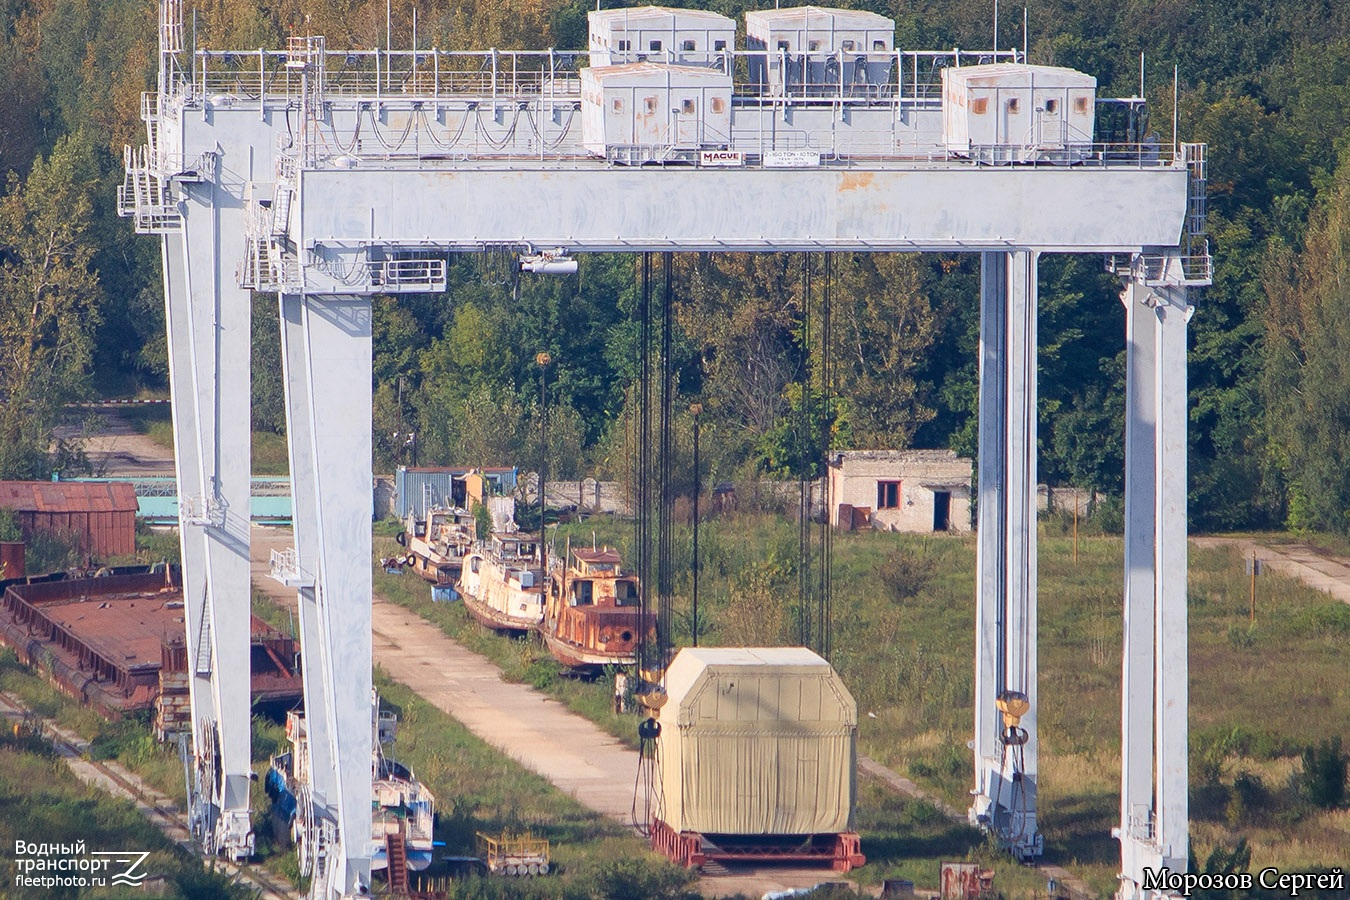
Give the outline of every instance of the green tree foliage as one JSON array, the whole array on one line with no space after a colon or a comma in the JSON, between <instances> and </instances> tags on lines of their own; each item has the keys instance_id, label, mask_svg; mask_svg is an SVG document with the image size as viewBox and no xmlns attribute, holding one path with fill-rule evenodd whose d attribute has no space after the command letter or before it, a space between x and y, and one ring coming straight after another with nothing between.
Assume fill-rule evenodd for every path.
<instances>
[{"instance_id":1,"label":"green tree foliage","mask_svg":"<svg viewBox=\"0 0 1350 900\"><path fill-rule=\"evenodd\" d=\"M1289 486L1289 523L1296 527L1350 531L1350 375L1345 364L1350 328L1350 222L1345 211L1350 200L1350 158L1337 171L1336 182L1308 229L1305 253L1298 257L1287 249L1273 255L1267 269L1266 288L1269 298L1261 393L1269 413L1265 421L1270 440L1272 464Z\"/></svg>"},{"instance_id":2,"label":"green tree foliage","mask_svg":"<svg viewBox=\"0 0 1350 900\"><path fill-rule=\"evenodd\" d=\"M281 357L280 338L280 325L277 297L270 294L258 294L253 297L251 323L252 334L251 349L251 417L254 430L285 434L285 387L282 367L279 363Z\"/></svg>"},{"instance_id":3,"label":"green tree foliage","mask_svg":"<svg viewBox=\"0 0 1350 900\"><path fill-rule=\"evenodd\" d=\"M1347 762L1350 758L1343 750L1340 737L1336 736L1315 746L1307 747L1303 754L1300 781L1301 788L1311 803L1320 809L1338 809L1346 803Z\"/></svg>"},{"instance_id":4,"label":"green tree foliage","mask_svg":"<svg viewBox=\"0 0 1350 900\"><path fill-rule=\"evenodd\" d=\"M0 394L0 478L42 478L49 473L48 447L64 404L83 395L88 383L88 370L96 328L99 322L101 294L97 274L90 268L94 251L87 241L93 207L91 196L95 173L88 139L78 135L60 140L49 157L37 160L23 183L12 174L6 195L0 202Z\"/></svg>"}]
</instances>

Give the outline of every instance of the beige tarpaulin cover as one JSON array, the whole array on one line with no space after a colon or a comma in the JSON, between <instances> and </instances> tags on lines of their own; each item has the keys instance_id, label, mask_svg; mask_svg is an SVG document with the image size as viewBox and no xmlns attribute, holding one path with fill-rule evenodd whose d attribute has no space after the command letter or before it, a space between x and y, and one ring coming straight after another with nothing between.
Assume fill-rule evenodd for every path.
<instances>
[{"instance_id":1,"label":"beige tarpaulin cover","mask_svg":"<svg viewBox=\"0 0 1350 900\"><path fill-rule=\"evenodd\" d=\"M667 670L666 687L669 699L660 712L661 735L658 740L661 795L657 800L657 815L674 830L707 834L780 835L853 832L856 785L856 703L828 662L806 648L684 648Z\"/></svg>"}]
</instances>

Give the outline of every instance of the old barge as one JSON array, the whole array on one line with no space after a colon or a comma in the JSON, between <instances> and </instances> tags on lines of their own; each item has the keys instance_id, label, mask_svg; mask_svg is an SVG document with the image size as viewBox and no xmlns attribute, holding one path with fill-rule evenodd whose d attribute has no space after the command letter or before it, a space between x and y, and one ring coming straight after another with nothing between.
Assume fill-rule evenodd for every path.
<instances>
[{"instance_id":1,"label":"old barge","mask_svg":"<svg viewBox=\"0 0 1350 900\"><path fill-rule=\"evenodd\" d=\"M175 568L159 566L153 570L138 566L100 577L78 578L51 576L7 581L0 609L0 640L15 650L21 661L42 670L59 688L111 718L151 711L159 738L190 730L188 695L188 659L184 637L184 605L180 578ZM299 703L304 695L298 669L298 643L254 617L251 632L251 687L253 704L280 712Z\"/></svg>"}]
</instances>

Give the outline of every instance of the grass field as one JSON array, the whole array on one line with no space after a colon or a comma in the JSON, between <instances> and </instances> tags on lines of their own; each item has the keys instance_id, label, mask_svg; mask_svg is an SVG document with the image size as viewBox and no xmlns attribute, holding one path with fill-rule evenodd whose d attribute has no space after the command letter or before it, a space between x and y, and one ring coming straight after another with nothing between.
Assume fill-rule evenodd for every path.
<instances>
[{"instance_id":1,"label":"grass field","mask_svg":"<svg viewBox=\"0 0 1350 900\"><path fill-rule=\"evenodd\" d=\"M1248 580L1237 550L1194 550L1189 582L1193 850L1200 859L1245 837L1252 849L1252 865L1294 869L1350 863L1350 814L1309 806L1296 789L1304 747L1350 731L1350 684L1344 663L1350 646L1350 608L1280 575L1263 576L1257 622L1248 625ZM879 534L838 534L834 565L832 659L860 705L860 750L935 791L960 810L968 804L974 644L974 542L968 537ZM1039 557L1039 711L1041 819L1049 861L1067 866L1104 896L1113 892L1119 845L1109 837L1119 802L1122 541L1116 536L1083 536L1077 555L1061 521L1042 523ZM710 522L701 529L700 643L794 643L797 617L797 526L765 515ZM622 738L632 741L633 719L610 713L608 686L565 678L535 644L492 636L472 623L455 604L430 604L428 588L413 576L376 574L376 591L435 620L448 633L502 665L508 678L535 684ZM865 878L910 877L931 885L937 869L910 874L942 857L985 853L963 828L915 829L937 811L899 800L864 782L858 813L869 858ZM601 519L560 528L557 540L627 546L633 526ZM688 576L677 581L674 602L676 643L689 643ZM1029 891L1044 884L1005 864L999 867L1002 889ZM687 532L675 540L676 572L687 572L690 546Z\"/></svg>"},{"instance_id":2,"label":"grass field","mask_svg":"<svg viewBox=\"0 0 1350 900\"><path fill-rule=\"evenodd\" d=\"M151 890L171 900L245 900L252 893L221 875L212 873L177 849L127 801L116 800L78 781L39 736L0 733L0 846L7 848L0 856L0 895L16 900L87 897L128 898L145 896ZM15 842L81 844L90 852L142 851L150 853L135 869L147 877L144 889L16 885L15 876L22 873ZM85 854L54 854L51 862L99 859ZM87 874L53 870L28 872L29 876ZM124 865L111 866L103 878L127 869Z\"/></svg>"}]
</instances>

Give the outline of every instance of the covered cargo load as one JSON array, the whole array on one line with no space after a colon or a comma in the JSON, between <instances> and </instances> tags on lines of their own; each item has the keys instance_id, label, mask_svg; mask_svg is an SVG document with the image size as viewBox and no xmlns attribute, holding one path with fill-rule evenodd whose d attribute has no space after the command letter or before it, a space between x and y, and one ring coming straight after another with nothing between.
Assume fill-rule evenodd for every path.
<instances>
[{"instance_id":1,"label":"covered cargo load","mask_svg":"<svg viewBox=\"0 0 1350 900\"><path fill-rule=\"evenodd\" d=\"M856 789L856 703L827 661L806 648L684 648L666 671L667 701L660 711L658 747L663 795L658 810L662 821L676 833L695 832L706 835L811 835L853 832Z\"/></svg>"},{"instance_id":2,"label":"covered cargo load","mask_svg":"<svg viewBox=\"0 0 1350 900\"><path fill-rule=\"evenodd\" d=\"M1095 106L1096 78L1069 68L1006 63L943 69L943 136L948 151L980 162L1004 164L1034 162L1073 163L1087 158L1092 152Z\"/></svg>"},{"instance_id":3,"label":"covered cargo load","mask_svg":"<svg viewBox=\"0 0 1350 900\"><path fill-rule=\"evenodd\" d=\"M703 10L646 6L592 11L588 13L590 65L598 67L650 61L716 68L724 68L729 52L734 49L736 26L733 20L717 13Z\"/></svg>"}]
</instances>

